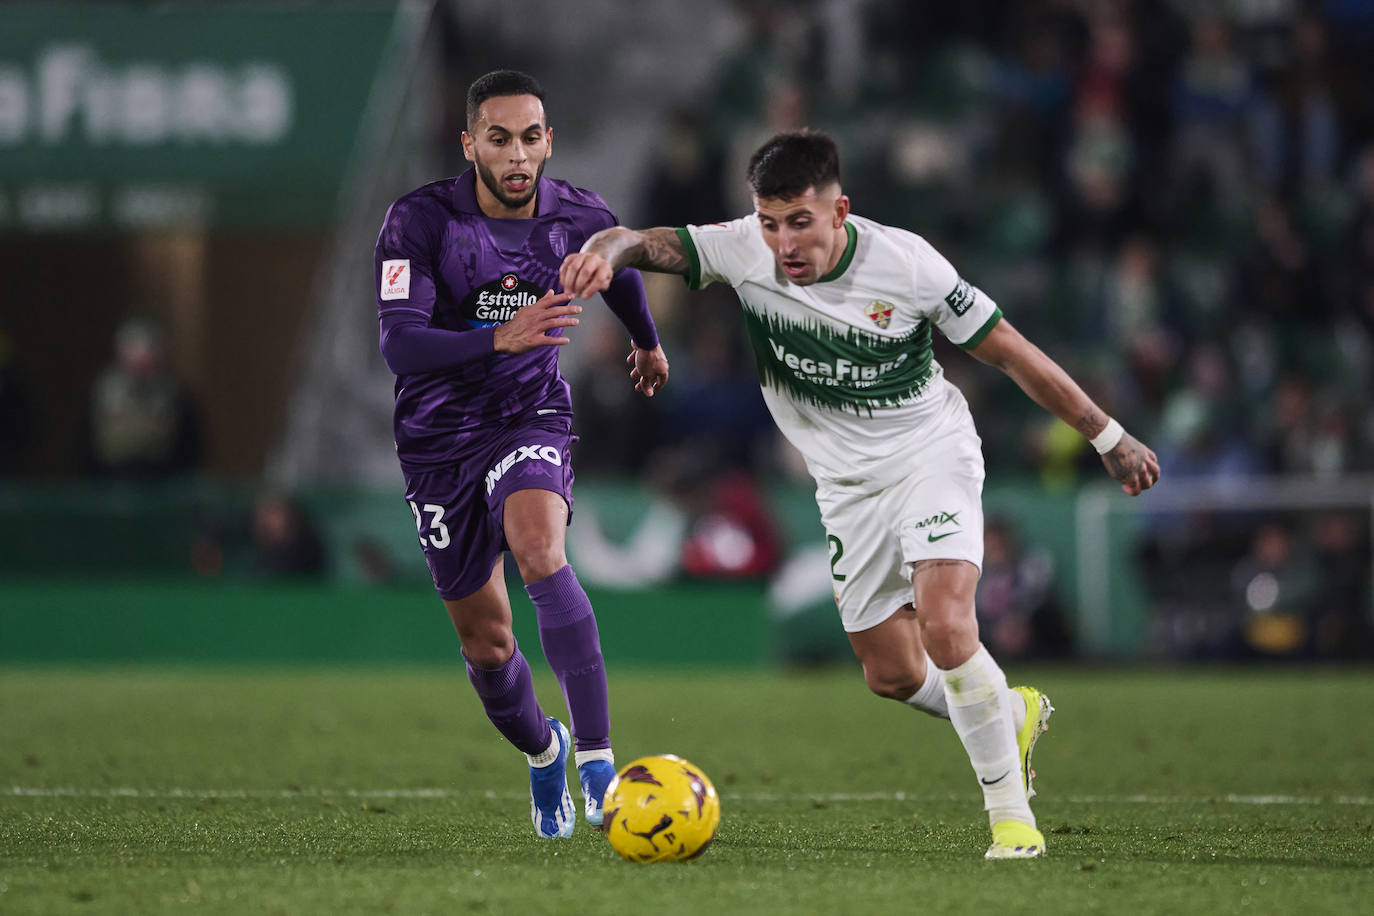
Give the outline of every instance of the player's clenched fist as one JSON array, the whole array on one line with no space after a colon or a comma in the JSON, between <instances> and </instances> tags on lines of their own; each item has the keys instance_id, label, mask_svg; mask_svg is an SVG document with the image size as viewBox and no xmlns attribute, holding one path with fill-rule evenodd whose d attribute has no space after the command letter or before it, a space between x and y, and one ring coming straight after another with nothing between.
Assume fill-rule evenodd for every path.
<instances>
[{"instance_id":1,"label":"player's clenched fist","mask_svg":"<svg viewBox=\"0 0 1374 916\"><path fill-rule=\"evenodd\" d=\"M1111 476L1121 483L1123 491L1134 497L1154 485L1160 478L1160 468L1156 454L1126 432L1115 447L1100 457Z\"/></svg>"},{"instance_id":2,"label":"player's clenched fist","mask_svg":"<svg viewBox=\"0 0 1374 916\"><path fill-rule=\"evenodd\" d=\"M593 295L603 291L609 286L614 274L612 266L602 255L591 252L582 251L569 254L564 260L560 268L560 281L564 289L578 298L589 298Z\"/></svg>"},{"instance_id":3,"label":"player's clenched fist","mask_svg":"<svg viewBox=\"0 0 1374 916\"><path fill-rule=\"evenodd\" d=\"M525 352L539 346L556 346L569 343L569 338L558 336L549 336L548 332L558 328L576 326L580 322L575 316L582 311L582 306L566 304L574 297L571 293L555 293L551 289L535 302L518 309L510 320L496 328L494 335L494 347L497 352L516 354Z\"/></svg>"}]
</instances>

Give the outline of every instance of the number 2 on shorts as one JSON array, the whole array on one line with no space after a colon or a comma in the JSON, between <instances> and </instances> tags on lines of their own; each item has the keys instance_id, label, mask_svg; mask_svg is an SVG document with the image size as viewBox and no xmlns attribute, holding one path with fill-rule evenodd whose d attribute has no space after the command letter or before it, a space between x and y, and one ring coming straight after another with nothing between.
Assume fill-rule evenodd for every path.
<instances>
[{"instance_id":1,"label":"number 2 on shorts","mask_svg":"<svg viewBox=\"0 0 1374 916\"><path fill-rule=\"evenodd\" d=\"M830 564L832 575L832 579L836 581L845 581L846 575L836 572L836 565L842 557L844 552L844 548L840 538L832 534L827 534L828 545L832 548L830 559Z\"/></svg>"}]
</instances>

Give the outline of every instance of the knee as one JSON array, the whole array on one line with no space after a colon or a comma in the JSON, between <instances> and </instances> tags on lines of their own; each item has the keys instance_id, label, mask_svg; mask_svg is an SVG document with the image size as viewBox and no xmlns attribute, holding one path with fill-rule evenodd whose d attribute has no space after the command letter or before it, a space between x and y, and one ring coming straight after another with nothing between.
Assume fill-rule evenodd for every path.
<instances>
[{"instance_id":1,"label":"knee","mask_svg":"<svg viewBox=\"0 0 1374 916\"><path fill-rule=\"evenodd\" d=\"M904 702L917 692L922 682L921 674L903 667L896 668L864 665L865 681L871 692L880 697L888 698Z\"/></svg>"},{"instance_id":2,"label":"knee","mask_svg":"<svg viewBox=\"0 0 1374 916\"><path fill-rule=\"evenodd\" d=\"M523 580L527 585L550 576L567 564L566 554L562 537L543 533L536 535L525 535L510 546Z\"/></svg>"},{"instance_id":3,"label":"knee","mask_svg":"<svg viewBox=\"0 0 1374 916\"><path fill-rule=\"evenodd\" d=\"M978 643L978 632L976 618L972 613L933 613L921 616L921 635L927 653L937 666L946 670L956 667L965 661L976 651Z\"/></svg>"},{"instance_id":4,"label":"knee","mask_svg":"<svg viewBox=\"0 0 1374 916\"><path fill-rule=\"evenodd\" d=\"M461 625L457 627L463 653L467 660L476 667L490 669L501 667L513 656L516 646L513 632L510 627L502 624L484 621L473 625Z\"/></svg>"}]
</instances>

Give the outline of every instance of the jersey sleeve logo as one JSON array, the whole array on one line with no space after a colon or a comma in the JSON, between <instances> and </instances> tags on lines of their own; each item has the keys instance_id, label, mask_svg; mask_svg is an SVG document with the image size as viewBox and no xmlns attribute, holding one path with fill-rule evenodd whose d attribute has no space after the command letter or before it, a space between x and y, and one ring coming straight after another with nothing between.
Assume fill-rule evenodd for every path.
<instances>
[{"instance_id":1,"label":"jersey sleeve logo","mask_svg":"<svg viewBox=\"0 0 1374 916\"><path fill-rule=\"evenodd\" d=\"M382 270L381 287L379 291L379 297L382 301L409 299L410 275L410 260L406 259L382 261Z\"/></svg>"},{"instance_id":2,"label":"jersey sleeve logo","mask_svg":"<svg viewBox=\"0 0 1374 916\"><path fill-rule=\"evenodd\" d=\"M945 301L956 315L962 317L973 304L975 295L973 289L967 281L961 277L953 290L945 297Z\"/></svg>"}]
</instances>

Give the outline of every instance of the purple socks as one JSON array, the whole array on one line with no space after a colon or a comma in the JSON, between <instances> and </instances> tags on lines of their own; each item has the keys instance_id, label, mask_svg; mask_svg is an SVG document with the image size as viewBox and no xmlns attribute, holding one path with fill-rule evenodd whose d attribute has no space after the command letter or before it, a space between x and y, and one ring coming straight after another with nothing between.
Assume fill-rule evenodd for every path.
<instances>
[{"instance_id":1,"label":"purple socks","mask_svg":"<svg viewBox=\"0 0 1374 916\"><path fill-rule=\"evenodd\" d=\"M590 602L570 566L565 566L554 574L526 586L526 590L535 605L541 644L547 660L557 677L569 710L576 750L583 751L609 748L609 707L605 673L597 626Z\"/></svg>"},{"instance_id":2,"label":"purple socks","mask_svg":"<svg viewBox=\"0 0 1374 916\"><path fill-rule=\"evenodd\" d=\"M551 740L551 729L535 695L530 669L525 658L517 646L511 657L501 667L494 669L479 668L467 661L466 666L469 679L477 693L491 722L519 750L529 755L537 755L546 750Z\"/></svg>"}]
</instances>

